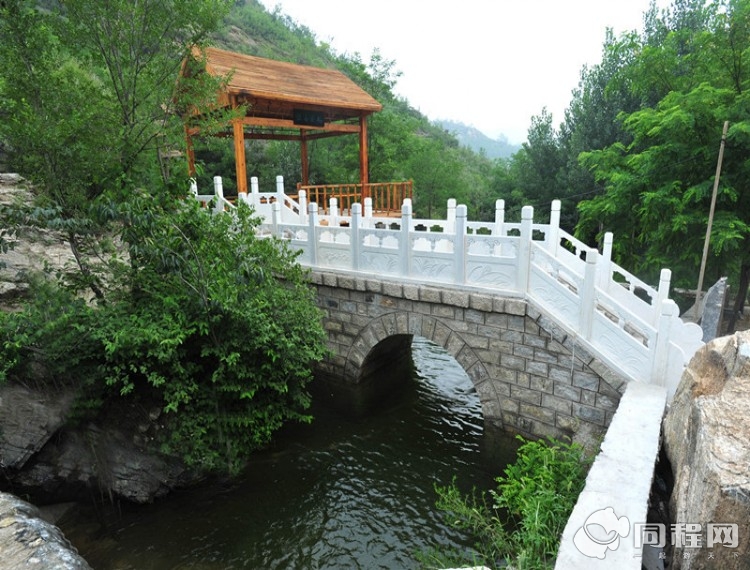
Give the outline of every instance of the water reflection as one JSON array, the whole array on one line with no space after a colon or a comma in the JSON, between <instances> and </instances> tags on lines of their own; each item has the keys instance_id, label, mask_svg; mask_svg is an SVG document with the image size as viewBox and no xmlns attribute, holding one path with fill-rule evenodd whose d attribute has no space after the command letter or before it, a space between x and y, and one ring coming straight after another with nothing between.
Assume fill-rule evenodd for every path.
<instances>
[{"instance_id":1,"label":"water reflection","mask_svg":"<svg viewBox=\"0 0 750 570\"><path fill-rule=\"evenodd\" d=\"M64 529L93 567L99 570L235 569L243 568L282 569L384 569L416 567L414 552L436 544L450 547L470 545L470 538L446 526L435 506L434 484L446 484L455 476L463 487L489 488L502 467L483 465L480 449L483 429L480 404L468 377L452 357L423 339L415 339L413 349L415 372L398 401L374 415L358 419L344 418L324 409L315 409L315 424L289 430L273 450L259 455L240 480L230 485L178 493L149 507L126 507L108 521L107 529L96 532L89 526L72 526Z\"/></svg>"}]
</instances>

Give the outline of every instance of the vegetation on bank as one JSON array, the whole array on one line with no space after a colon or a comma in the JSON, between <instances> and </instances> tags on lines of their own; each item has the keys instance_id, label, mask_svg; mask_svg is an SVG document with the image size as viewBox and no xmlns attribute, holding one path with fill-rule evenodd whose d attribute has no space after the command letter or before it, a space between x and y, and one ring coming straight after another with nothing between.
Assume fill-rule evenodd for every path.
<instances>
[{"instance_id":1,"label":"vegetation on bank","mask_svg":"<svg viewBox=\"0 0 750 570\"><path fill-rule=\"evenodd\" d=\"M521 442L515 462L504 469L504 475L497 478L498 488L489 492L489 502L485 493L474 491L469 496L462 494L455 481L451 485L435 487L439 498L436 506L444 512L446 519L453 527L466 530L476 537L474 552L447 552L436 550L420 553L419 561L426 568L439 568L482 565L491 568L510 566L519 570L548 570L554 567L561 535L583 487L591 460L580 445L551 439L531 441L518 437Z\"/></svg>"},{"instance_id":2,"label":"vegetation on bank","mask_svg":"<svg viewBox=\"0 0 750 570\"><path fill-rule=\"evenodd\" d=\"M187 197L188 182L164 163L164 152L185 139L179 110L211 103L219 83L205 76L175 82L180 65L189 45L200 44L218 25L231 4L222 0L132 2L123 0L103 4L94 0L51 2L39 10L35 2L11 0L0 5L0 114L0 138L9 150L10 163L33 184L25 202L0 208L0 252L13 246L13 238L31 228L56 231L69 243L76 265L30 278L30 299L16 312L0 312L0 377L74 388L78 396L75 412L79 420L122 421L128 409L162 409L159 447L202 469L237 470L245 457L268 442L275 431L288 421L309 421L311 366L326 353L321 316L296 256L278 240L257 238L254 214L242 205L231 215L212 216ZM227 118L214 114L204 128L211 129Z\"/></svg>"}]
</instances>

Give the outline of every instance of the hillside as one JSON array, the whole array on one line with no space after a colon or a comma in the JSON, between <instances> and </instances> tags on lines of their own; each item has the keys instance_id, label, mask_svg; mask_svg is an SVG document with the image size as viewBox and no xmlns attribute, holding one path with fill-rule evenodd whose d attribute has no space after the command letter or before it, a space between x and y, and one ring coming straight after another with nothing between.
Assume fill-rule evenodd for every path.
<instances>
[{"instance_id":1,"label":"hillside","mask_svg":"<svg viewBox=\"0 0 750 570\"><path fill-rule=\"evenodd\" d=\"M449 120L442 120L436 122L447 131L453 134L459 142L460 145L468 148L477 153L483 152L489 159L502 158L509 158L519 150L521 146L509 142L507 138L503 135L496 139L492 139L474 127L466 125L462 123Z\"/></svg>"}]
</instances>

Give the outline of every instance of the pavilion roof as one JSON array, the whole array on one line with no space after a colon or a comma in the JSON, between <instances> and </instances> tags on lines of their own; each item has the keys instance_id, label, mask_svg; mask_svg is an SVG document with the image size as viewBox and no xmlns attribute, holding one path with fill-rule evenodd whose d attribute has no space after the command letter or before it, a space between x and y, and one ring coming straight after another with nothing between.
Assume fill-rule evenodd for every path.
<instances>
[{"instance_id":1,"label":"pavilion roof","mask_svg":"<svg viewBox=\"0 0 750 570\"><path fill-rule=\"evenodd\" d=\"M382 105L339 70L314 67L252 56L211 47L205 49L206 70L213 75L230 77L225 94L235 98L238 104L249 103L248 114L289 119L296 108L325 112L328 121L332 121L352 118L370 114L382 110Z\"/></svg>"}]
</instances>

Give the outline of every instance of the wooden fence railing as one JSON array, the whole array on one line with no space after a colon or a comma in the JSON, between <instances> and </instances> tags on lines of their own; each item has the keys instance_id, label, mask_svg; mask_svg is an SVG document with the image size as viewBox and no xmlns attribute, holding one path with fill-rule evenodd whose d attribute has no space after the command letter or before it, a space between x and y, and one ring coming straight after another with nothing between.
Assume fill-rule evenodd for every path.
<instances>
[{"instance_id":1,"label":"wooden fence railing","mask_svg":"<svg viewBox=\"0 0 750 570\"><path fill-rule=\"evenodd\" d=\"M297 192L306 191L308 203L317 203L321 215L327 215L331 198L336 198L340 212L348 214L351 210L351 206L355 203L363 204L366 197L372 198L373 214L387 216L391 215L400 216L404 199L413 199L413 181L407 181L360 184L303 185L297 183Z\"/></svg>"}]
</instances>

